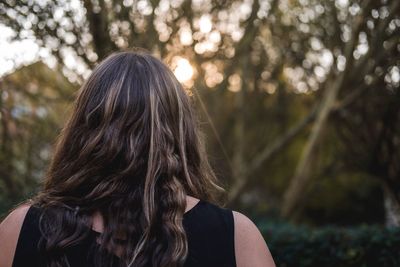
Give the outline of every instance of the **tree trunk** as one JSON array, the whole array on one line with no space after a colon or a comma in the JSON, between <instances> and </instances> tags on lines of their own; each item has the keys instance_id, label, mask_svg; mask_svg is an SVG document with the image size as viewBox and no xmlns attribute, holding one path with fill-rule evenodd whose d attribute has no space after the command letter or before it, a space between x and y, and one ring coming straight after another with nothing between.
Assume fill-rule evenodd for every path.
<instances>
[{"instance_id":1,"label":"tree trunk","mask_svg":"<svg viewBox=\"0 0 400 267\"><path fill-rule=\"evenodd\" d=\"M248 66L249 62L248 57L243 57L241 67L241 80L240 91L235 93L235 124L233 129L235 149L233 153L232 170L233 181L234 181L228 196L228 200L233 199L232 195L237 196L238 192L245 182L245 165L246 167L244 154L245 144L245 120L244 116L245 98L245 91L247 90L246 85L247 87L246 79L248 71Z\"/></svg>"},{"instance_id":2,"label":"tree trunk","mask_svg":"<svg viewBox=\"0 0 400 267\"><path fill-rule=\"evenodd\" d=\"M355 18L351 39L347 42L344 48L344 56L346 60L346 66L344 70L336 75L334 74L335 68L332 67L330 75L330 82L324 93L316 119L307 142L302 152L301 158L296 168L294 177L293 177L287 190L284 192L283 205L281 212L282 216L287 218L295 216L294 215L295 208L303 206L300 201L310 181L310 169L312 162L312 158L316 148L317 143L320 138L327 120L329 113L334 110L338 94L345 80L348 73L352 66L354 58L352 56L354 49L361 27L363 19L362 13ZM299 213L301 209L296 210L296 215Z\"/></svg>"},{"instance_id":3,"label":"tree trunk","mask_svg":"<svg viewBox=\"0 0 400 267\"><path fill-rule=\"evenodd\" d=\"M387 185L383 185L384 199L385 219L385 223L386 227L399 227L400 225L400 206L398 202L396 200L393 195L393 192L389 189Z\"/></svg>"}]
</instances>

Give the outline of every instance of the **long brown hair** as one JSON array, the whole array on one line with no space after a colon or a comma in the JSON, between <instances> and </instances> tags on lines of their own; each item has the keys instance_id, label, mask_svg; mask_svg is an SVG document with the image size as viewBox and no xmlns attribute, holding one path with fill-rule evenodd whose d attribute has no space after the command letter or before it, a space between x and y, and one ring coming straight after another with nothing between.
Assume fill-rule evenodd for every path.
<instances>
[{"instance_id":1,"label":"long brown hair","mask_svg":"<svg viewBox=\"0 0 400 267\"><path fill-rule=\"evenodd\" d=\"M219 184L207 159L203 139L190 97L167 65L144 49L137 48L130 51L114 53L97 65L78 93L72 112L57 140L53 157L46 175L43 190L33 199L33 203L44 210L40 223L43 236L42 247L50 266L68 266L64 250L85 239L90 233L93 212L100 212L104 222L104 229L100 241L100 251L115 251L118 246L117 237L123 236L125 241L120 258L121 266L182 266L187 258L188 250L187 239L182 222L187 195L216 203L220 201L219 193L226 192ZM111 253L96 253L96 266L110 266L115 256Z\"/></svg>"}]
</instances>

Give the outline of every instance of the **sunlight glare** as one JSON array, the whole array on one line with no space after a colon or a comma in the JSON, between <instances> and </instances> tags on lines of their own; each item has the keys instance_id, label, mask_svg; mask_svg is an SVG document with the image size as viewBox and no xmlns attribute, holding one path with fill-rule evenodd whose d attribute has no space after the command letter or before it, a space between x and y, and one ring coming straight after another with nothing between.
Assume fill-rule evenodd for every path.
<instances>
[{"instance_id":1,"label":"sunlight glare","mask_svg":"<svg viewBox=\"0 0 400 267\"><path fill-rule=\"evenodd\" d=\"M184 58L180 57L179 57L176 62L176 67L174 71L174 73L177 78L180 82L186 82L190 80L193 76L194 70L193 72L193 68L188 60Z\"/></svg>"},{"instance_id":2,"label":"sunlight glare","mask_svg":"<svg viewBox=\"0 0 400 267\"><path fill-rule=\"evenodd\" d=\"M208 15L202 15L199 21L200 31L203 33L208 33L210 32L212 28L212 24L211 17Z\"/></svg>"}]
</instances>

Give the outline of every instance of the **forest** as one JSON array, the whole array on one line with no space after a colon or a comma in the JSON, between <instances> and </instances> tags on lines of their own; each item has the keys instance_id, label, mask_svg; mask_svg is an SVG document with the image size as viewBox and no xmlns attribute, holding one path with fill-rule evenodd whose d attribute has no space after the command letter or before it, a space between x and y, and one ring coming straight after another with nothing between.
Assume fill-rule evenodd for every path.
<instances>
[{"instance_id":1,"label":"forest","mask_svg":"<svg viewBox=\"0 0 400 267\"><path fill-rule=\"evenodd\" d=\"M95 65L112 52L137 47L145 48L168 64L193 98L205 133L207 150L213 168L227 192L224 198L227 207L248 214L260 228L278 266L400 266L400 65L400 1L394 0L93 0L52 1L31 0L1 0L0 5L0 120L0 215L4 216L11 208L38 191L51 156L54 143L67 118L78 90ZM23 57L27 50L31 56Z\"/></svg>"}]
</instances>

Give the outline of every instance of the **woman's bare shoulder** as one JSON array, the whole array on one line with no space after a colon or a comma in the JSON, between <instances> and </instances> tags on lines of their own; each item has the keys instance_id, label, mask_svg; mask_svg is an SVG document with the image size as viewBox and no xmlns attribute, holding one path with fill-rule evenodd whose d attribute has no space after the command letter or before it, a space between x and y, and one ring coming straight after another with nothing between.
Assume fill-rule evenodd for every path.
<instances>
[{"instance_id":1,"label":"woman's bare shoulder","mask_svg":"<svg viewBox=\"0 0 400 267\"><path fill-rule=\"evenodd\" d=\"M9 213L6 217L0 224L0 267L8 267L12 266L12 263L19 236L20 231L26 215L30 207L30 204L21 204L16 208Z\"/></svg>"},{"instance_id":2,"label":"woman's bare shoulder","mask_svg":"<svg viewBox=\"0 0 400 267\"><path fill-rule=\"evenodd\" d=\"M276 267L272 257L267 245L261 233L258 228L251 219L250 219L245 215L237 211L232 210L234 219L235 238L235 251L236 261L237 267Z\"/></svg>"}]
</instances>

